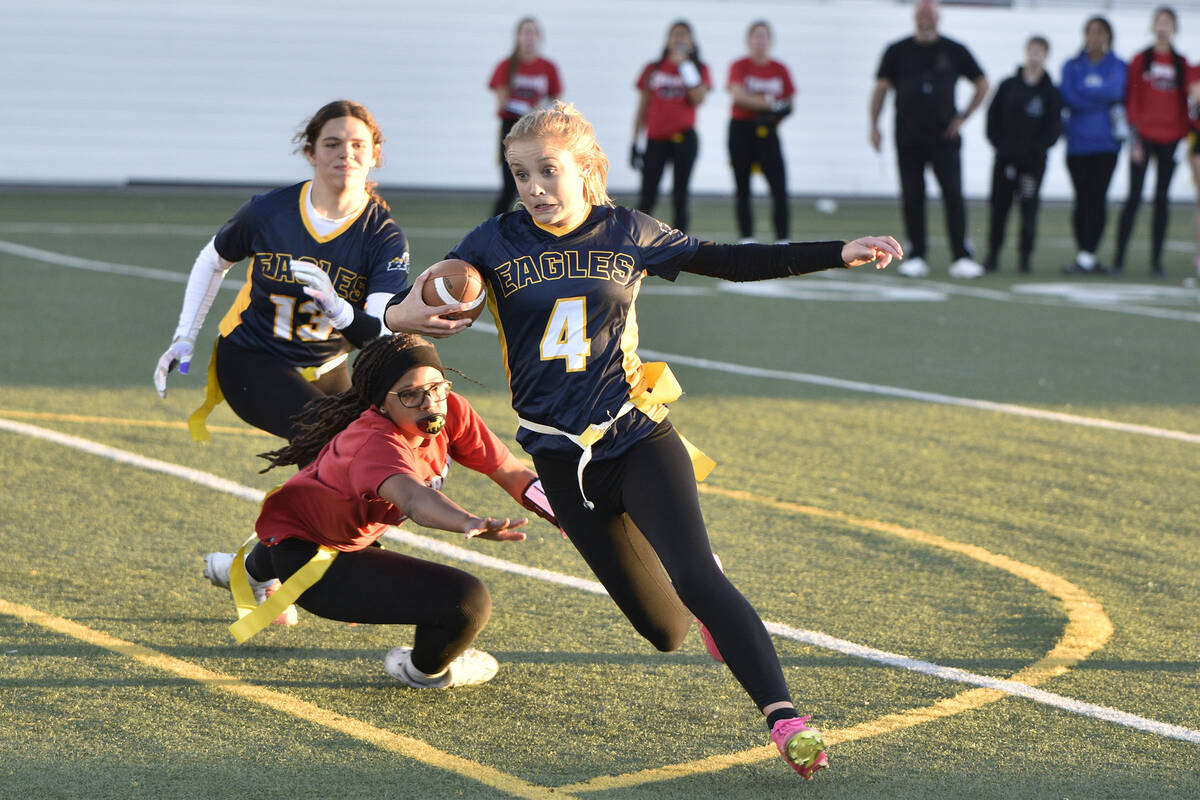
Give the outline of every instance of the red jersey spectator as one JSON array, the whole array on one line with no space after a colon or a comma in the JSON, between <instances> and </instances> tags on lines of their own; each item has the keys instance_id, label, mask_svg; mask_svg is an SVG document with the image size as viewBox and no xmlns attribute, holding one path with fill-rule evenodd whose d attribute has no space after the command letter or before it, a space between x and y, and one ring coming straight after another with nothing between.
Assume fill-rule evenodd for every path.
<instances>
[{"instance_id":1,"label":"red jersey spectator","mask_svg":"<svg viewBox=\"0 0 1200 800\"><path fill-rule=\"evenodd\" d=\"M642 171L642 182L638 209L651 215L657 200L659 184L667 161L672 163L673 181L674 228L685 232L689 222L689 193L690 177L698 152L698 140L694 129L696 108L705 98L712 85L707 66L700 61L691 26L683 20L673 23L668 33L667 43L660 58L643 69L636 83L640 96L635 117L631 164ZM644 127L648 141L643 151L637 144Z\"/></svg>"},{"instance_id":2,"label":"red jersey spectator","mask_svg":"<svg viewBox=\"0 0 1200 800\"><path fill-rule=\"evenodd\" d=\"M1187 95L1187 63L1171 44L1177 29L1177 17L1172 9L1163 6L1154 12L1151 29L1155 38L1154 44L1133 58L1128 69L1126 88L1126 110L1131 131L1129 193L1121 213L1112 271L1118 275L1123 267L1129 241L1140 204L1146 174L1151 158L1156 162L1156 177L1150 258L1150 274L1160 279L1164 274L1161 259L1169 212L1169 186L1175 167L1175 152L1180 140L1188 134Z\"/></svg>"},{"instance_id":3,"label":"red jersey spectator","mask_svg":"<svg viewBox=\"0 0 1200 800\"><path fill-rule=\"evenodd\" d=\"M493 216L510 210L516 195L516 186L504 159L503 139L520 116L562 95L562 84L556 64L540 56L542 33L539 23L531 17L525 17L518 22L514 47L510 55L499 63L493 71L487 87L496 93L498 115L501 121L499 159L502 175L502 187L494 205Z\"/></svg>"},{"instance_id":4,"label":"red jersey spectator","mask_svg":"<svg viewBox=\"0 0 1200 800\"><path fill-rule=\"evenodd\" d=\"M1188 109L1191 128L1191 146L1189 150L1189 161L1198 195L1194 212L1194 234L1196 245L1195 265L1197 276L1200 277L1200 64L1189 67L1187 78L1188 90Z\"/></svg>"},{"instance_id":5,"label":"red jersey spectator","mask_svg":"<svg viewBox=\"0 0 1200 800\"><path fill-rule=\"evenodd\" d=\"M757 164L768 183L772 196L774 228L777 242L787 241L789 237L789 215L785 167L776 127L791 111L791 101L795 91L788 69L781 63L768 58L773 36L767 21L756 21L750 25L747 36L749 55L731 64L727 86L733 97L728 140L730 159L734 174L736 191L735 213L742 243L753 242L754 230L750 195L752 170Z\"/></svg>"}]
</instances>

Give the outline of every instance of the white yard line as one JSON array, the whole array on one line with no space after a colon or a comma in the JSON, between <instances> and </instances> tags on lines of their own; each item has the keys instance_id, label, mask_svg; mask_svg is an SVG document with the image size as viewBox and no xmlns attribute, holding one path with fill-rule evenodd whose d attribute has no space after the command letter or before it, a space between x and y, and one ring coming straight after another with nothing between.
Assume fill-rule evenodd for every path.
<instances>
[{"instance_id":1,"label":"white yard line","mask_svg":"<svg viewBox=\"0 0 1200 800\"><path fill-rule=\"evenodd\" d=\"M880 650L821 633L765 621L767 629L775 635L888 666L911 671L948 681L988 688L1082 716L1097 719L1171 739L1200 744L1200 731L1147 718L1108 707L1081 701L1035 688L1018 682L996 678ZM214 475L25 423L0 418L0 429L73 448L120 463L173 476L252 502L261 502L265 492ZM390 539L465 562L599 595L608 594L599 583L543 569L528 567L393 527L386 536Z\"/></svg>"}]
</instances>

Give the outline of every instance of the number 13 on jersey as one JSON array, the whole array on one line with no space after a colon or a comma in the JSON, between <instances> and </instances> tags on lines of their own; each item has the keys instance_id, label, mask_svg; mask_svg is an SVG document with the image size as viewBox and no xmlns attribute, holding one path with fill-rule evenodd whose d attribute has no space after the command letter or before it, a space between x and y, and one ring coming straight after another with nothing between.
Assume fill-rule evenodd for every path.
<instances>
[{"instance_id":1,"label":"number 13 on jersey","mask_svg":"<svg viewBox=\"0 0 1200 800\"><path fill-rule=\"evenodd\" d=\"M586 298L581 296L557 299L548 321L540 344L540 355L543 362L559 358L564 359L566 372L583 371L586 367L586 360L590 353L590 341L586 334L587 315L586 310Z\"/></svg>"}]
</instances>

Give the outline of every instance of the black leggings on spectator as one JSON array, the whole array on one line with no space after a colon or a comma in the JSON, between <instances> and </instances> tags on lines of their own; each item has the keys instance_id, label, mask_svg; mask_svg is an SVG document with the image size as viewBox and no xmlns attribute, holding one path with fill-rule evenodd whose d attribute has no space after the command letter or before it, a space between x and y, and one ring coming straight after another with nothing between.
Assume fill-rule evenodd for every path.
<instances>
[{"instance_id":1,"label":"black leggings on spectator","mask_svg":"<svg viewBox=\"0 0 1200 800\"><path fill-rule=\"evenodd\" d=\"M577 461L534 455L535 466L561 527L639 634L661 651L677 650L691 627L693 614L707 626L731 671L759 708L790 699L778 657L759 615L715 564L699 503L697 487L688 453L669 422L662 422L654 432L617 459L591 461L584 473L584 488L595 509L584 508L577 481Z\"/></svg>"},{"instance_id":2,"label":"black leggings on spectator","mask_svg":"<svg viewBox=\"0 0 1200 800\"><path fill-rule=\"evenodd\" d=\"M691 173L698 154L698 137L693 129L689 129L672 138L664 140L652 139L648 140L644 157L641 188L638 209L652 215L658 198L659 184L667 162L672 164L673 227L685 233L690 222L689 197Z\"/></svg>"},{"instance_id":3,"label":"black leggings on spectator","mask_svg":"<svg viewBox=\"0 0 1200 800\"><path fill-rule=\"evenodd\" d=\"M338 621L374 624L416 625L411 663L426 674L437 674L468 647L491 616L491 598L485 585L475 577L456 568L369 546L361 550L339 553L320 580L298 597L297 605L318 616ZM319 547L314 543L296 538L287 538L270 547L258 542L247 558L247 572L257 580L286 579L311 559Z\"/></svg>"},{"instance_id":4,"label":"black leggings on spectator","mask_svg":"<svg viewBox=\"0 0 1200 800\"><path fill-rule=\"evenodd\" d=\"M1147 141L1142 142L1145 157L1140 164L1130 159L1130 173L1129 192L1119 217L1117 241L1113 265L1118 269L1123 267L1129 241L1141 202L1145 177L1151 160L1156 162L1156 176L1153 211L1150 267L1154 269L1161 269L1161 257L1169 216L1169 187L1176 165L1174 156L1179 142L1158 143Z\"/></svg>"},{"instance_id":5,"label":"black leggings on spectator","mask_svg":"<svg viewBox=\"0 0 1200 800\"><path fill-rule=\"evenodd\" d=\"M1107 206L1107 193L1117 161L1117 152L1067 156L1067 164L1074 189L1075 201L1072 218L1073 228L1078 250L1095 254L1106 224Z\"/></svg>"},{"instance_id":6,"label":"black leggings on spectator","mask_svg":"<svg viewBox=\"0 0 1200 800\"><path fill-rule=\"evenodd\" d=\"M740 237L747 238L755 236L751 200L751 182L753 166L758 165L769 186L772 198L773 220L776 240L787 240L789 236L789 214L785 167L776 125L752 120L730 120L728 148L735 180L736 198L736 215Z\"/></svg>"}]
</instances>

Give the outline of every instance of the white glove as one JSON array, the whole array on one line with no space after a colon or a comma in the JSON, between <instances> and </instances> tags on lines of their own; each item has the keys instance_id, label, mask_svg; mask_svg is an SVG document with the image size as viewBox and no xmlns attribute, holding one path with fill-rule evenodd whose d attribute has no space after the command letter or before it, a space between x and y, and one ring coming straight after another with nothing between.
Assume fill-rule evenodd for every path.
<instances>
[{"instance_id":1,"label":"white glove","mask_svg":"<svg viewBox=\"0 0 1200 800\"><path fill-rule=\"evenodd\" d=\"M679 64L677 68L679 73L687 89L693 89L701 85L702 81L701 75L699 70L693 61L689 60L685 60Z\"/></svg>"},{"instance_id":2,"label":"white glove","mask_svg":"<svg viewBox=\"0 0 1200 800\"><path fill-rule=\"evenodd\" d=\"M318 267L308 262L294 260L289 263L293 277L304 286L304 292L316 302L324 314L337 329L345 328L354 321L354 309L347 301L336 293L328 275Z\"/></svg>"},{"instance_id":3,"label":"white glove","mask_svg":"<svg viewBox=\"0 0 1200 800\"><path fill-rule=\"evenodd\" d=\"M177 367L181 374L188 374L194 346L194 339L187 337L179 337L174 340L170 346L159 359L153 377L155 387L160 397L166 398L166 385L167 375Z\"/></svg>"}]
</instances>

